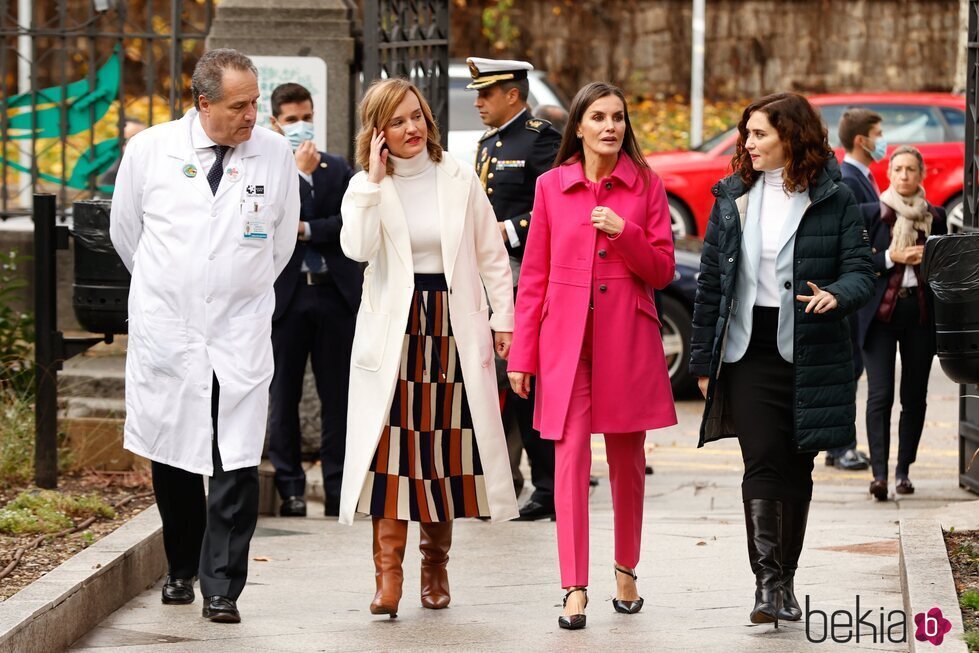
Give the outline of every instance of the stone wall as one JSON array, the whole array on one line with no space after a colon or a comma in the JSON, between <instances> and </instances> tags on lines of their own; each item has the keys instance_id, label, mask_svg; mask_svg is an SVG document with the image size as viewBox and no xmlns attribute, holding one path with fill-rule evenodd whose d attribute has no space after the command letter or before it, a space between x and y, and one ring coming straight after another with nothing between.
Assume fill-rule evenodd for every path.
<instances>
[{"instance_id":1,"label":"stone wall","mask_svg":"<svg viewBox=\"0 0 979 653\"><path fill-rule=\"evenodd\" d=\"M705 94L714 99L740 99L788 89L806 93L870 90L918 91L933 90L949 91L955 86L960 25L959 0L711 0L706 3ZM495 0L456 0L453 6L452 57L481 56L526 58L542 69L569 95L589 80L611 80L636 93L687 95L689 91L692 2L683 0L520 0L508 14L521 33L501 50L482 34L482 9L496 5Z\"/></svg>"}]
</instances>

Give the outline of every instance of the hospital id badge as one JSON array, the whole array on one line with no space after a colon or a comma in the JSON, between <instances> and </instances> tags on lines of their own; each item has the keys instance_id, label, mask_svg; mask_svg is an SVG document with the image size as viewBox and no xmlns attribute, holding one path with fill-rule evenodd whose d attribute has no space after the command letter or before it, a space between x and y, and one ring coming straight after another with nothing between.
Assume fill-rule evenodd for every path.
<instances>
[{"instance_id":1,"label":"hospital id badge","mask_svg":"<svg viewBox=\"0 0 979 653\"><path fill-rule=\"evenodd\" d=\"M264 240L268 238L268 226L266 221L255 219L247 219L245 222L244 232L243 236L245 240Z\"/></svg>"}]
</instances>

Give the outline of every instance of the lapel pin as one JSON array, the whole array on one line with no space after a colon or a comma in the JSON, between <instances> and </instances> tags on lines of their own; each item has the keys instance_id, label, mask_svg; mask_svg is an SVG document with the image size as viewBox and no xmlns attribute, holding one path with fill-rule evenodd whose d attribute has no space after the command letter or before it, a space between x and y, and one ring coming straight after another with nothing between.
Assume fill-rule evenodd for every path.
<instances>
[{"instance_id":1,"label":"lapel pin","mask_svg":"<svg viewBox=\"0 0 979 653\"><path fill-rule=\"evenodd\" d=\"M194 178L197 174L197 168L192 164L185 164L182 169L184 175L189 178Z\"/></svg>"},{"instance_id":2,"label":"lapel pin","mask_svg":"<svg viewBox=\"0 0 979 653\"><path fill-rule=\"evenodd\" d=\"M225 172L225 175L233 182L237 181L240 176L240 170L236 167L228 167Z\"/></svg>"}]
</instances>

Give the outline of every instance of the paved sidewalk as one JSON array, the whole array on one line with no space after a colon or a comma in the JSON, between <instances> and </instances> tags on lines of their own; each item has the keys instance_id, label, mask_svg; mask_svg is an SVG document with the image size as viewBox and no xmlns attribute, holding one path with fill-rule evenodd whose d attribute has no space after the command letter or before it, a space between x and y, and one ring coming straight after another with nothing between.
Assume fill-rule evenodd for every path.
<instances>
[{"instance_id":1,"label":"paved sidewalk","mask_svg":"<svg viewBox=\"0 0 979 653\"><path fill-rule=\"evenodd\" d=\"M449 568L453 605L438 613L420 608L417 527L411 526L405 566L405 593L397 620L371 616L367 608L374 591L370 523L364 518L348 528L321 517L321 506L313 503L307 519L262 518L253 543L249 583L239 603L244 623L220 626L200 619L201 597L191 606L162 606L158 586L137 597L76 644L72 651L172 652L441 650L520 651L732 651L770 652L874 650L908 651L908 643L873 642L870 628L861 629L861 643L808 642L804 622L779 627L749 625L747 618L753 600L753 580L747 561L739 488L741 464L736 443L729 441L695 450L701 401L680 401L681 425L651 434L647 441L656 475L648 477L644 536L639 588L647 603L640 614L616 615L610 603L613 591L611 502L606 479L592 496L592 558L588 628L575 633L557 629L561 591L558 580L553 523L492 523L464 520L457 523ZM801 602L808 593L813 609L854 611L858 594L861 614L871 610L868 620L885 628L899 619L887 614L902 607L897 553L898 519L976 497L957 488L957 387L945 378L936 362L930 390L928 422L912 477L918 489L915 495L881 505L867 495L869 472L848 473L825 468L817 457L816 488L807 543L795 584ZM601 437L594 440L595 473L607 476ZM823 636L816 619L811 636Z\"/></svg>"}]
</instances>

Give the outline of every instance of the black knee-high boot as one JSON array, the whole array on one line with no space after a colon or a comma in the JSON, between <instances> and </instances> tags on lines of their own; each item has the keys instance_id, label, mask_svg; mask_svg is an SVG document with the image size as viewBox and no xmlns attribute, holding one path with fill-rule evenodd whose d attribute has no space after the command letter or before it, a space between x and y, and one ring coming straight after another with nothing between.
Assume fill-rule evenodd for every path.
<instances>
[{"instance_id":1,"label":"black knee-high boot","mask_svg":"<svg viewBox=\"0 0 979 653\"><path fill-rule=\"evenodd\" d=\"M782 522L781 526L782 542L782 571L781 600L782 606L778 613L778 618L789 621L797 621L801 619L802 611L794 592L794 577L803 546L807 524L810 501L801 502L796 501L782 503Z\"/></svg>"},{"instance_id":2,"label":"black knee-high boot","mask_svg":"<svg viewBox=\"0 0 979 653\"><path fill-rule=\"evenodd\" d=\"M756 580L755 604L750 614L750 622L755 623L778 623L781 600L780 584L782 575L780 541L781 519L782 505L780 501L765 499L749 499L744 502L749 561Z\"/></svg>"}]
</instances>

